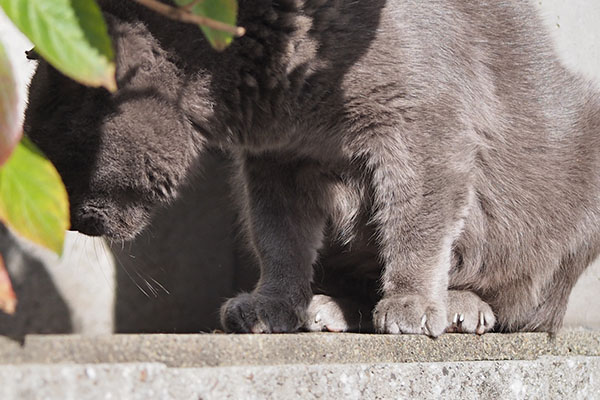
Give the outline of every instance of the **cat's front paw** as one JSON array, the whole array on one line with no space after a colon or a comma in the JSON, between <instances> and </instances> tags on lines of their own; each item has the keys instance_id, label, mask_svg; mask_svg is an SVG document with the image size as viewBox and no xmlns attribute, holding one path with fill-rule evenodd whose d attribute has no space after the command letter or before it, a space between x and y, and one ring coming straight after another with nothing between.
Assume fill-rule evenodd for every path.
<instances>
[{"instance_id":1,"label":"cat's front paw","mask_svg":"<svg viewBox=\"0 0 600 400\"><path fill-rule=\"evenodd\" d=\"M407 295L405 296L398 296L384 297L376 306L373 315L373 323L375 328L379 333L402 334L424 334L432 337L436 337L442 334L445 330L447 325L445 305L436 303L422 296L416 295Z\"/></svg>"},{"instance_id":2,"label":"cat's front paw","mask_svg":"<svg viewBox=\"0 0 600 400\"><path fill-rule=\"evenodd\" d=\"M469 291L462 291L450 290L448 293L448 326L446 330L448 332L475 333L481 335L493 329L496 320L493 312L490 306L482 300L475 294Z\"/></svg>"},{"instance_id":3,"label":"cat's front paw","mask_svg":"<svg viewBox=\"0 0 600 400\"><path fill-rule=\"evenodd\" d=\"M287 300L254 293L243 293L234 298L228 300L221 308L221 323L225 332L238 333L286 333L298 331L304 321L298 308L291 305Z\"/></svg>"}]
</instances>

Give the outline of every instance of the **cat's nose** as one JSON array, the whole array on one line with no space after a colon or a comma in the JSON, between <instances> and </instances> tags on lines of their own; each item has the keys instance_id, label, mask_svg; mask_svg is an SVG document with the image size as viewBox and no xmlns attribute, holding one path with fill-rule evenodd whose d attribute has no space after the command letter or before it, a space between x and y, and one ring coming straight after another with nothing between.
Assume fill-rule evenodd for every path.
<instances>
[{"instance_id":1,"label":"cat's nose","mask_svg":"<svg viewBox=\"0 0 600 400\"><path fill-rule=\"evenodd\" d=\"M94 207L84 206L71 211L71 230L77 231L86 235L93 236L101 236L106 234L106 222L102 210L99 210Z\"/></svg>"}]
</instances>

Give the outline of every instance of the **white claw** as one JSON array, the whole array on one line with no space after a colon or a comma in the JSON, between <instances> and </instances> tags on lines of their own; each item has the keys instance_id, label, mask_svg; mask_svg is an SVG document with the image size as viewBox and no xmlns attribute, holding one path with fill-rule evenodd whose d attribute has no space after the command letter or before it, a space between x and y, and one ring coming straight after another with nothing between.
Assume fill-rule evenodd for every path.
<instances>
[{"instance_id":1,"label":"white claw","mask_svg":"<svg viewBox=\"0 0 600 400\"><path fill-rule=\"evenodd\" d=\"M465 317L464 314L460 314L459 317L459 321L460 323L464 322Z\"/></svg>"},{"instance_id":2,"label":"white claw","mask_svg":"<svg viewBox=\"0 0 600 400\"><path fill-rule=\"evenodd\" d=\"M452 325L456 325L458 322L458 317L459 317L458 313L455 313L453 317L452 323L454 324Z\"/></svg>"},{"instance_id":3,"label":"white claw","mask_svg":"<svg viewBox=\"0 0 600 400\"><path fill-rule=\"evenodd\" d=\"M424 334L428 336L431 336L430 332L427 326L426 325L427 320L427 316L425 313L422 317L421 323L421 327Z\"/></svg>"},{"instance_id":4,"label":"white claw","mask_svg":"<svg viewBox=\"0 0 600 400\"><path fill-rule=\"evenodd\" d=\"M315 316L314 322L317 323L319 323L321 320L320 312L319 314L318 312Z\"/></svg>"},{"instance_id":5,"label":"white claw","mask_svg":"<svg viewBox=\"0 0 600 400\"><path fill-rule=\"evenodd\" d=\"M483 313L481 312L479 312L479 323L476 329L476 334L481 335L485 333L485 318Z\"/></svg>"}]
</instances>

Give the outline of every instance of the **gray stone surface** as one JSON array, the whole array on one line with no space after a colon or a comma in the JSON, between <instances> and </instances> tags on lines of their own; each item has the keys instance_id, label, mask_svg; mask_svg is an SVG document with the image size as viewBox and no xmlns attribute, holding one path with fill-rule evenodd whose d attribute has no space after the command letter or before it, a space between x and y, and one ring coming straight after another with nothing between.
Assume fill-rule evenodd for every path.
<instances>
[{"instance_id":1,"label":"gray stone surface","mask_svg":"<svg viewBox=\"0 0 600 400\"><path fill-rule=\"evenodd\" d=\"M534 333L473 335L449 334L433 339L419 335L374 335L360 334L314 333L271 335L237 335L215 334L185 335L122 335L86 336L72 335L26 336L23 345L11 340L0 338L0 364L13 364L34 363L38 364L69 363L89 364L98 363L159 362L171 367L213 367L255 365L373 363L440 362L496 360L532 360L546 356L600 356L600 336L599 332L566 331L555 335Z\"/></svg>"},{"instance_id":2,"label":"gray stone surface","mask_svg":"<svg viewBox=\"0 0 600 400\"><path fill-rule=\"evenodd\" d=\"M156 399L192 399L196 400L223 399L476 399L580 399L591 400L600 398L600 357L574 357L566 359L557 357L545 357L534 361L507 361L388 364L350 364L261 366L206 368L172 368L156 363L73 365L38 365L0 366L0 397L4 400L27 400L50 399L62 400L113 399L141 400Z\"/></svg>"},{"instance_id":3,"label":"gray stone surface","mask_svg":"<svg viewBox=\"0 0 600 400\"><path fill-rule=\"evenodd\" d=\"M419 336L339 334L251 335L109 335L92 338L74 335L58 336L27 336L23 344L0 338L0 400L55 399L59 400L114 399L315 399L339 398L348 399L428 399L451 398L480 399L600 399L600 332L562 332L558 335L532 334L445 335L435 340Z\"/></svg>"}]
</instances>

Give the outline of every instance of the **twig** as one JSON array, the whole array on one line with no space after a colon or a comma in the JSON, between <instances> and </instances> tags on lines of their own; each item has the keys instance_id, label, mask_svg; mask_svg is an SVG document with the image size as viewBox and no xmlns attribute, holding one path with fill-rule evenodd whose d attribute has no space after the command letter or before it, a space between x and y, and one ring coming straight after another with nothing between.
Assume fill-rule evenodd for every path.
<instances>
[{"instance_id":1,"label":"twig","mask_svg":"<svg viewBox=\"0 0 600 400\"><path fill-rule=\"evenodd\" d=\"M224 31L238 37L245 35L245 29L242 27L237 27L202 16L196 15L183 8L173 7L155 0L132 0L170 18L182 22L203 25L213 29Z\"/></svg>"}]
</instances>

